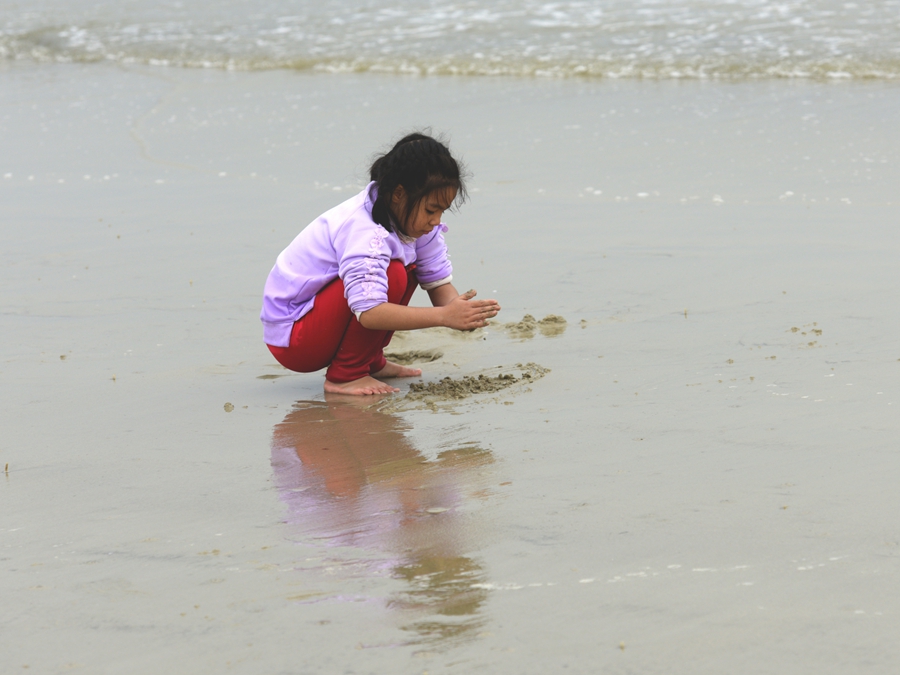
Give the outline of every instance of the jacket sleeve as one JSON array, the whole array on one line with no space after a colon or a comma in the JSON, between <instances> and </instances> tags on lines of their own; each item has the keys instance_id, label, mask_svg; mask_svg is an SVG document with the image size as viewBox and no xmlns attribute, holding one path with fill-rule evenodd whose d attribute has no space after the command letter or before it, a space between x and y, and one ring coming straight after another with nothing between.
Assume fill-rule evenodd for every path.
<instances>
[{"instance_id":1,"label":"jacket sleeve","mask_svg":"<svg viewBox=\"0 0 900 675\"><path fill-rule=\"evenodd\" d=\"M339 264L338 273L344 284L344 294L350 308L356 315L388 301L388 288L387 269L390 262L390 250L385 241L389 233L378 224L349 221L338 229L334 242Z\"/></svg>"},{"instance_id":2,"label":"jacket sleeve","mask_svg":"<svg viewBox=\"0 0 900 675\"><path fill-rule=\"evenodd\" d=\"M427 284L437 281L446 279L452 276L452 266L449 259L449 253L444 238L444 233L448 228L442 223L434 232L419 239L416 243L417 254L416 265L416 275L420 284Z\"/></svg>"}]
</instances>

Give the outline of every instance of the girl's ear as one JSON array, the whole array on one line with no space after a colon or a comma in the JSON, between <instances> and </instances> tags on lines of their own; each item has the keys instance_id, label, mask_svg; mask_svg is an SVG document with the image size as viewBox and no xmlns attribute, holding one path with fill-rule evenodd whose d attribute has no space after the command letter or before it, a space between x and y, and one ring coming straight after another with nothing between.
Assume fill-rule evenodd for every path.
<instances>
[{"instance_id":1,"label":"girl's ear","mask_svg":"<svg viewBox=\"0 0 900 675\"><path fill-rule=\"evenodd\" d=\"M391 201L392 205L397 206L401 205L405 199L405 191L402 185L398 185L395 189L392 194Z\"/></svg>"}]
</instances>

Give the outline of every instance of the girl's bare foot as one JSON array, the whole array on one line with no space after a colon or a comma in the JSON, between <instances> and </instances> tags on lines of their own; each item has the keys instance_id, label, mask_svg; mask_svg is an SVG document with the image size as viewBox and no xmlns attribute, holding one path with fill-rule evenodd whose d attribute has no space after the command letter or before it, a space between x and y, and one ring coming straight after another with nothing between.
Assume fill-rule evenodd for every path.
<instances>
[{"instance_id":1,"label":"girl's bare foot","mask_svg":"<svg viewBox=\"0 0 900 675\"><path fill-rule=\"evenodd\" d=\"M387 360L384 368L373 374L377 377L417 377L422 375L422 370L417 368L410 368Z\"/></svg>"},{"instance_id":2,"label":"girl's bare foot","mask_svg":"<svg viewBox=\"0 0 900 675\"><path fill-rule=\"evenodd\" d=\"M357 395L364 395L387 394L399 392L399 390L370 376L366 376L355 380L344 383L336 383L326 379L324 385L325 392L334 394Z\"/></svg>"}]
</instances>

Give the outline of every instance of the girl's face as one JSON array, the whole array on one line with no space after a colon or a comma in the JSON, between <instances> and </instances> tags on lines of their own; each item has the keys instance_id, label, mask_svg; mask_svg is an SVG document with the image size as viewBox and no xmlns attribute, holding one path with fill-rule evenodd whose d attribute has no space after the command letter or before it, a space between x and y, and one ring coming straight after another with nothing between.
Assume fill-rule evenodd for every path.
<instances>
[{"instance_id":1,"label":"girl's face","mask_svg":"<svg viewBox=\"0 0 900 675\"><path fill-rule=\"evenodd\" d=\"M444 212L449 209L456 197L457 190L453 188L445 188L428 193L413 210L406 223L402 225L405 235L411 238L417 239L431 232L440 224ZM402 186L398 186L392 196L392 206L395 214L405 214L407 205L407 194Z\"/></svg>"}]
</instances>

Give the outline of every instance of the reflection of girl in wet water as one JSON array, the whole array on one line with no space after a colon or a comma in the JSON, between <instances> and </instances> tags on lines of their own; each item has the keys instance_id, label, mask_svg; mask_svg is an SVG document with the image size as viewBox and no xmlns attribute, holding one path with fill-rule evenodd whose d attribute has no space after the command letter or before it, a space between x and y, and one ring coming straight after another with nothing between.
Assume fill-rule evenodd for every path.
<instances>
[{"instance_id":1,"label":"reflection of girl in wet water","mask_svg":"<svg viewBox=\"0 0 900 675\"><path fill-rule=\"evenodd\" d=\"M278 487L288 490L283 494L297 520L311 534L335 538L343 543L387 548L399 538L409 539L421 524L424 529L440 527L440 538L427 536L416 546L447 545L456 541L459 533L451 526L455 521L451 511L460 501L461 470L490 462L490 453L476 447L466 447L441 453L435 461L429 461L410 444L400 418L370 408L364 400L329 396L326 402L302 402L273 430L272 459ZM431 518L428 509L439 509L443 518Z\"/></svg>"},{"instance_id":2,"label":"reflection of girl in wet water","mask_svg":"<svg viewBox=\"0 0 900 675\"><path fill-rule=\"evenodd\" d=\"M363 401L339 397L342 401L302 402L273 430L272 459L276 485L288 508L288 522L300 529L303 538L338 547L351 546L370 550L376 569L390 568L392 577L409 581L409 589L392 597L389 605L399 610L422 612L441 617L415 621L404 627L429 640L441 641L469 634L483 622L478 613L486 592L471 585L485 580L479 564L461 552L472 545L471 520L455 515L468 482L478 477L466 470L484 466L492 460L489 453L477 447L467 446L440 453L435 461L429 461L410 444L399 418L365 407Z\"/></svg>"},{"instance_id":3,"label":"reflection of girl in wet water","mask_svg":"<svg viewBox=\"0 0 900 675\"><path fill-rule=\"evenodd\" d=\"M399 391L375 378L410 377L421 375L421 370L386 361L383 352L395 330L409 330L440 326L466 331L485 326L500 309L496 300L474 300L475 290L460 295L451 283L452 272L443 235L448 229L440 220L445 211L466 198L461 168L444 144L424 134L413 133L403 138L388 152L375 161L370 170L371 182L362 192L318 217L279 255L266 283L261 318L264 325L264 338L275 358L285 367L300 372L312 372L327 366L325 385L326 392L365 395ZM428 292L433 308L407 306L417 283Z\"/></svg>"}]
</instances>

